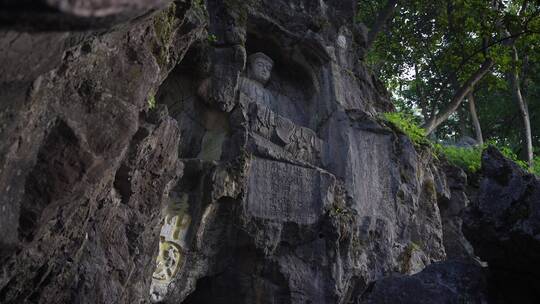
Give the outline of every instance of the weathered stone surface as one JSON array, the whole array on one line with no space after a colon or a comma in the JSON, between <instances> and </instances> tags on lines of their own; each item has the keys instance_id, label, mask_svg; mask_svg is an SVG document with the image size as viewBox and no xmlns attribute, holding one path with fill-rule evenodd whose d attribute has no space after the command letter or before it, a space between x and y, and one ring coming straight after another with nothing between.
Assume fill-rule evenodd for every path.
<instances>
[{"instance_id":1,"label":"weathered stone surface","mask_svg":"<svg viewBox=\"0 0 540 304\"><path fill-rule=\"evenodd\" d=\"M38 302L43 303L133 303L147 298L157 245L157 233L161 204L170 184L181 175L181 164L177 162L180 136L177 124L165 111L149 110L148 100L168 71L200 34L202 28L193 23L197 19L186 7L176 6L176 13L170 9L102 34L78 35L82 39L65 44L61 41L78 34L64 33L22 34L12 33L2 34L1 44L10 50L0 56L2 62L9 62L15 49L10 48L20 41L21 55L30 54L25 60L2 66L7 70L0 83L2 127L0 131L0 190L0 251L0 303ZM165 16L174 16L168 20L178 25L163 33L160 29Z\"/></svg>"},{"instance_id":2,"label":"weathered stone surface","mask_svg":"<svg viewBox=\"0 0 540 304\"><path fill-rule=\"evenodd\" d=\"M538 182L500 160L485 163L486 173L476 201L474 185L457 169L439 165L430 152L414 146L409 139L378 119L379 112L393 110L384 88L361 60L367 29L353 22L355 1L286 1L174 1L167 7L153 11L168 1L51 1L40 1L41 6L60 8L53 12L30 12L34 21L7 19L0 12L0 26L8 27L0 35L0 303L359 303L392 303L397 296L403 303L444 301L484 303L486 284L497 287L503 283L502 259L514 259L510 265L532 276L537 275L524 265L536 267L535 218ZM461 232L462 212L473 201L472 222L467 226L475 252L493 268L489 273L467 262L440 262L449 257L475 259L469 244ZM9 2L9 12L31 6L29 1ZM535 293L530 283L520 299L525 304ZM504 300L511 294L500 288Z\"/></svg>"},{"instance_id":3,"label":"weathered stone surface","mask_svg":"<svg viewBox=\"0 0 540 304\"><path fill-rule=\"evenodd\" d=\"M25 264L41 264L53 280L26 286L39 290L32 295L43 302L52 301L40 291L71 285L54 281L69 275L80 277L77 284L102 284L95 297L79 292L80 301L125 302L134 299L171 302L226 301L232 299L239 303L253 303L263 296L281 302L343 302L365 289L369 282L393 271L414 273L433 261L444 258L439 217L431 184L432 170L417 155L410 143L372 119L386 99L364 68L355 64L351 30L347 28L351 8L336 2L326 5L307 3L222 4L210 1L207 8L212 39L205 39L197 22L206 9L199 3L190 5L178 0L175 6L102 34L10 34L5 37L5 97L22 102L8 104L2 112L16 124L5 124L3 184L10 185L2 230L6 263L1 287L3 299L10 302L29 295L21 287L36 276L18 268ZM60 201L71 201L72 209L101 224L92 206L102 206L104 214L116 206L131 205L142 214L132 215L137 236L146 238L137 243L121 234L123 222L112 220L94 233L114 233L116 242L101 243L89 235L87 254L97 253L93 259L83 254L79 259L89 270L68 270L60 259L54 267L40 259L27 257L34 249L19 251L21 245L58 247L63 230L52 230L50 239L36 239L47 215L58 213ZM256 84L248 84L247 55L263 52L274 61L274 69L253 70L264 75L259 94L250 94ZM167 105L179 131L155 133L152 124L161 131L163 119L146 118L147 106L155 102ZM157 144L139 145L150 137L179 147L153 159L164 171L154 172L148 162ZM37 66L26 69L17 64L13 40ZM118 270L118 280L105 277L101 251L113 253L108 265ZM405 158L397 155L395 139L408 154ZM72 247L82 246L81 238L69 239ZM86 230L74 225L70 231L85 235ZM402 182L399 169L402 165L409 178ZM166 206L184 205L181 214ZM319 24L314 24L310 14L320 14ZM205 284L222 286L210 293ZM23 125L21 115L37 125ZM285 6L293 18L282 18ZM61 47L51 48L55 41L64 41ZM150 286L152 275L160 282ZM18 134L29 140L21 143ZM21 87L30 93L21 95ZM18 155L21 148L29 152ZM66 256L77 255L68 250Z\"/></svg>"},{"instance_id":4,"label":"weathered stone surface","mask_svg":"<svg viewBox=\"0 0 540 304\"><path fill-rule=\"evenodd\" d=\"M464 260L471 259L475 259L474 250L472 246L463 234L462 229L463 222L462 217L465 210L470 204L469 196L474 196L468 190L468 179L466 173L460 168L447 165L442 168L445 174L447 186L449 191L448 195L441 194L438 199L441 216L443 223L443 242L448 259L460 259Z\"/></svg>"},{"instance_id":5,"label":"weathered stone surface","mask_svg":"<svg viewBox=\"0 0 540 304\"><path fill-rule=\"evenodd\" d=\"M134 18L142 15L154 9L162 8L172 0L34 0L4 0L0 2L0 26L12 28L20 30L39 31L48 30L83 30L95 28L105 28Z\"/></svg>"},{"instance_id":6,"label":"weathered stone surface","mask_svg":"<svg viewBox=\"0 0 540 304\"><path fill-rule=\"evenodd\" d=\"M493 274L494 289L501 303L506 302L534 303L540 299L540 293L536 287L539 283L540 263L540 181L533 175L525 172L514 163L506 158L494 148L490 147L484 153L482 157L482 170L484 177L481 182L477 198L473 203L465 218L465 234L475 248L475 253L483 260L487 262Z\"/></svg>"},{"instance_id":7,"label":"weathered stone surface","mask_svg":"<svg viewBox=\"0 0 540 304\"><path fill-rule=\"evenodd\" d=\"M26 182L26 190L19 212L19 244L24 246L23 250L19 247L16 254L2 260L4 275L1 282L1 298L3 303L18 303L26 301L39 301L44 303L93 302L131 302L138 298L145 298L146 294L139 286L147 285L155 247L156 201L161 201L170 181L181 172L176 155L178 130L174 121L164 116L153 123L144 123L135 134L125 157L116 174L95 156L80 146L80 133L61 121L53 128L38 156L38 161ZM150 185L144 181L150 178L154 181Z\"/></svg>"},{"instance_id":8,"label":"weathered stone surface","mask_svg":"<svg viewBox=\"0 0 540 304\"><path fill-rule=\"evenodd\" d=\"M335 183L332 175L313 169L280 162L254 158L251 162L247 185L248 189L246 208L249 216L264 219L274 220L282 222L292 222L304 225L313 224L323 216L324 212L333 201L333 190Z\"/></svg>"},{"instance_id":9,"label":"weathered stone surface","mask_svg":"<svg viewBox=\"0 0 540 304\"><path fill-rule=\"evenodd\" d=\"M488 295L487 270L474 265L458 261L450 261L432 264L421 272L412 276L402 276L386 278L376 282L369 292L364 295L365 299L359 301L359 303L370 303L388 304L392 303L401 304L419 304L442 303L454 304L463 303L477 303L479 304L490 303Z\"/></svg>"}]
</instances>

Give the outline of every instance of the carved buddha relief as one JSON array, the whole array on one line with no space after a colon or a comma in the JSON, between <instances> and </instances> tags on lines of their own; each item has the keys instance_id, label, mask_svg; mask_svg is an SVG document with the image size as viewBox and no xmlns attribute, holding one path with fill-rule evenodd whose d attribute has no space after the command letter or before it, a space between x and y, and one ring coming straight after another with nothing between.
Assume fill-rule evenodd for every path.
<instances>
[{"instance_id":1,"label":"carved buddha relief","mask_svg":"<svg viewBox=\"0 0 540 304\"><path fill-rule=\"evenodd\" d=\"M270 78L272 70L274 64L272 59L263 53L259 52L249 56L248 60L249 62L248 77L252 79L257 81L263 85L267 85L266 84Z\"/></svg>"},{"instance_id":2,"label":"carved buddha relief","mask_svg":"<svg viewBox=\"0 0 540 304\"><path fill-rule=\"evenodd\" d=\"M188 212L188 196L184 194L174 202L170 203L165 211L165 217L161 228L158 255L156 259L156 267L152 276L152 281L150 291L152 301L156 302L161 301L167 292L168 286L176 274L181 268L185 258L187 243L187 232L191 222L191 218Z\"/></svg>"},{"instance_id":3,"label":"carved buddha relief","mask_svg":"<svg viewBox=\"0 0 540 304\"><path fill-rule=\"evenodd\" d=\"M274 61L265 54L260 52L250 55L248 58L247 70L245 76L241 77L239 87L240 94L247 103L254 102L267 108L273 112L281 116L289 119L299 126L308 126L309 117L306 113L309 107L309 93L305 89L311 86L305 84L310 82L306 74L302 74L302 70L298 64L292 63L285 64L281 69L274 73Z\"/></svg>"},{"instance_id":4,"label":"carved buddha relief","mask_svg":"<svg viewBox=\"0 0 540 304\"><path fill-rule=\"evenodd\" d=\"M170 282L177 271L182 260L183 256L183 250L175 243L166 241L161 238L159 245L159 252L156 263L156 268L153 274L152 279L163 282Z\"/></svg>"},{"instance_id":5,"label":"carved buddha relief","mask_svg":"<svg viewBox=\"0 0 540 304\"><path fill-rule=\"evenodd\" d=\"M297 108L302 106L302 104L295 102L286 95L273 91L266 87L271 75L274 64L273 60L263 53L254 53L248 57L247 77L242 77L240 84L240 91L243 97L247 99L252 118L250 124L252 129L259 135L276 144L292 154L295 157L305 160L311 161L317 158L316 155L320 149L320 141L312 130L304 127L297 123L302 120L302 116ZM274 79L278 82L284 82L278 77Z\"/></svg>"},{"instance_id":6,"label":"carved buddha relief","mask_svg":"<svg viewBox=\"0 0 540 304\"><path fill-rule=\"evenodd\" d=\"M258 102L268 107L271 105L273 96L271 92L265 88L267 83L270 78L274 63L272 59L261 52L250 55L248 58L248 64L247 77L242 77L240 85L240 91L253 101Z\"/></svg>"}]
</instances>

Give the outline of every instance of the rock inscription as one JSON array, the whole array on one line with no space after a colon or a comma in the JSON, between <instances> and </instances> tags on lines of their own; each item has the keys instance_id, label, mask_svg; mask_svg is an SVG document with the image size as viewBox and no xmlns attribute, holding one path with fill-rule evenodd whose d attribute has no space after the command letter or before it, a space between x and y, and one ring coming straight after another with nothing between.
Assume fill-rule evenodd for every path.
<instances>
[{"instance_id":1,"label":"rock inscription","mask_svg":"<svg viewBox=\"0 0 540 304\"><path fill-rule=\"evenodd\" d=\"M290 221L305 224L312 224L323 214L324 205L332 198L332 180L330 176L318 170L280 162L256 158L252 162L249 178L249 186L247 210L252 216L286 222Z\"/></svg>"}]
</instances>

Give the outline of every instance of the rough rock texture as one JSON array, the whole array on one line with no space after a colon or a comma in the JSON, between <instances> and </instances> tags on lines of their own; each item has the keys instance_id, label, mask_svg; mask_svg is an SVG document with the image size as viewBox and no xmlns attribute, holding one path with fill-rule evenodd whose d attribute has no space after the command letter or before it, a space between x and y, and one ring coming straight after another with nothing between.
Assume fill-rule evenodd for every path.
<instances>
[{"instance_id":1,"label":"rough rock texture","mask_svg":"<svg viewBox=\"0 0 540 304\"><path fill-rule=\"evenodd\" d=\"M403 276L386 278L376 282L369 292L365 295L365 299L362 303L370 303L388 304L397 303L404 304L408 303L413 304L450 303L476 303L478 304L489 303L486 270L472 264L456 261L434 263L420 273L410 276Z\"/></svg>"},{"instance_id":2,"label":"rough rock texture","mask_svg":"<svg viewBox=\"0 0 540 304\"><path fill-rule=\"evenodd\" d=\"M473 247L465 237L462 231L463 221L462 217L465 210L470 204L470 199L475 200L477 186L469 184L475 182L478 178L474 176L468 177L466 173L460 168L448 165L444 165L442 169L444 176L441 180L446 182L449 193L442 191L438 192L439 196L438 202L443 222L443 242L448 259L469 260L476 260Z\"/></svg>"},{"instance_id":3,"label":"rough rock texture","mask_svg":"<svg viewBox=\"0 0 540 304\"><path fill-rule=\"evenodd\" d=\"M429 150L415 147L408 138L379 119L379 112L393 110L383 87L361 60L366 33L363 24L353 24L356 0L298 1L176 0L161 9L153 10L168 1L7 1L0 3L14 14L30 8L29 15L17 22L2 11L0 29L0 303L339 303L388 302L403 289L412 288L427 301L439 295L452 303L484 299L486 271L474 265L472 249L461 233L461 213L468 203L469 184L460 170L439 166ZM532 213L537 189L521 191ZM422 269L447 257L466 258L468 262L449 262ZM48 17L41 15L43 6L55 8ZM451 290L435 290L437 286L450 286ZM518 261L525 261L525 250Z\"/></svg>"},{"instance_id":4,"label":"rough rock texture","mask_svg":"<svg viewBox=\"0 0 540 304\"><path fill-rule=\"evenodd\" d=\"M440 197L439 202L443 224L444 245L449 259L458 259L433 264L418 274L411 276L402 276L385 278L376 282L362 296L362 303L539 303L540 297L537 287L540 272L539 261L539 234L540 182L537 177L524 171L514 163L506 158L495 148L490 147L483 153L481 176L468 176L470 181L461 169L444 166L445 178L439 181L448 183L449 193L439 192ZM476 253L483 262L479 262Z\"/></svg>"},{"instance_id":5,"label":"rough rock texture","mask_svg":"<svg viewBox=\"0 0 540 304\"><path fill-rule=\"evenodd\" d=\"M162 111L148 111L148 100L169 70L204 30L197 22L197 15L186 6L178 6L103 34L91 33L68 45L46 37L82 37L79 33L57 33L33 34L6 32L1 44L25 50L28 55L16 65L4 65L8 72L0 83L1 116L0 145L1 216L0 221L1 249L0 303L38 302L43 303L132 303L147 298L149 285L156 251L160 204L170 184L181 175L182 164L178 162L179 131L177 122ZM42 62L41 50L49 51L53 58L39 67L34 67L34 62ZM2 61L8 61L12 53L2 53ZM174 28L167 23L174 19Z\"/></svg>"},{"instance_id":6,"label":"rough rock texture","mask_svg":"<svg viewBox=\"0 0 540 304\"><path fill-rule=\"evenodd\" d=\"M106 28L119 23L124 22L144 14L153 9L162 8L172 0L0 0L0 25L4 27L15 28L19 30L41 31L46 30L83 30L91 28Z\"/></svg>"},{"instance_id":7,"label":"rough rock texture","mask_svg":"<svg viewBox=\"0 0 540 304\"><path fill-rule=\"evenodd\" d=\"M484 177L481 182L478 197L468 212L465 221L465 233L475 248L475 252L481 258L487 262L493 274L492 278L493 290L497 297L499 303L515 302L520 303L537 303L540 299L540 292L538 288L540 281L540 180L533 175L525 172L510 160L506 159L494 148L488 148L483 155L482 170Z\"/></svg>"}]
</instances>

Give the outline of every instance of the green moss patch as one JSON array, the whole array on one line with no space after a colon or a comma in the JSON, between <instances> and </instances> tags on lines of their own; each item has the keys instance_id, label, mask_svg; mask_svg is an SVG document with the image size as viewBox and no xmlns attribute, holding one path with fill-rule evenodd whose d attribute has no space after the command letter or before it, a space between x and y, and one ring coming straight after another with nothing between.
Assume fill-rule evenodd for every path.
<instances>
[{"instance_id":1,"label":"green moss patch","mask_svg":"<svg viewBox=\"0 0 540 304\"><path fill-rule=\"evenodd\" d=\"M173 38L174 30L176 23L176 7L173 2L169 7L158 14L156 16L153 21L154 30L156 35L158 45L157 48L156 57L160 66L164 66L168 63L169 59L169 48Z\"/></svg>"},{"instance_id":2,"label":"green moss patch","mask_svg":"<svg viewBox=\"0 0 540 304\"><path fill-rule=\"evenodd\" d=\"M416 146L422 146L431 148L432 153L437 157L443 157L451 164L460 167L465 170L473 173L478 171L481 167L481 160L483 151L489 145L494 146L507 158L513 161L525 170L540 176L540 155L534 158L533 166L529 168L527 163L519 159L512 149L506 146L502 146L492 141L481 146L461 147L450 145L445 145L431 141L427 138L425 130L419 126L417 119L413 116L408 114L396 112L382 113L382 119L391 124L391 127L399 132L404 134L409 137Z\"/></svg>"}]
</instances>

